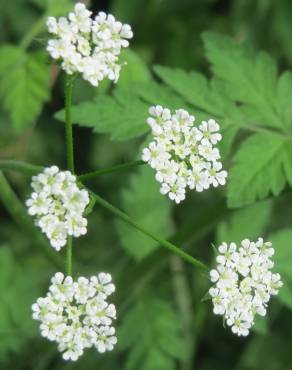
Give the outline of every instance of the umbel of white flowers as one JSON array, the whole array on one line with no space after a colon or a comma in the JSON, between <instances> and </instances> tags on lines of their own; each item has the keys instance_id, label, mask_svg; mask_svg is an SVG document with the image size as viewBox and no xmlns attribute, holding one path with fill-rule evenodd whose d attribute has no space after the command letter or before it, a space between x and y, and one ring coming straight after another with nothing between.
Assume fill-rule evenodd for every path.
<instances>
[{"instance_id":1,"label":"umbel of white flowers","mask_svg":"<svg viewBox=\"0 0 292 370\"><path fill-rule=\"evenodd\" d=\"M214 306L213 310L215 314L224 316L224 321L231 327L232 332L240 336L247 336L254 322L255 314L265 316L267 311L267 306L271 296L277 294L279 289L282 285L280 274L270 272L274 265L271 259L274 253L271 242L264 242L261 237L255 242L244 239L238 249L235 243L228 245L224 243L218 247L219 254L216 259L217 263L217 268L210 271L210 275L211 281L216 284L209 291Z\"/></svg>"},{"instance_id":2,"label":"umbel of white flowers","mask_svg":"<svg viewBox=\"0 0 292 370\"><path fill-rule=\"evenodd\" d=\"M219 124L212 119L202 122L198 127L194 126L195 117L191 115L185 110L182 109L176 110L173 115L168 109L158 105L150 107L149 112L151 116L147 119L147 123L151 128L154 139L143 151L142 158L144 161L149 163L152 168L156 170L156 178L161 184L160 192L168 195L170 199L178 203L185 199L186 189L189 188L201 192L211 186L217 187L226 183L227 172L222 169L222 165L218 148L214 147L222 138L219 132Z\"/></svg>"},{"instance_id":3,"label":"umbel of white flowers","mask_svg":"<svg viewBox=\"0 0 292 370\"><path fill-rule=\"evenodd\" d=\"M61 65L66 74L81 73L83 78L88 81L94 86L98 86L99 82L106 78L115 82L118 80L121 67L119 63L119 56L122 48L130 46L128 40L134 36L130 26L115 20L115 17L101 12L93 19L91 18L92 12L86 9L85 5L81 3L76 3L74 12L69 13L68 17L62 17L58 19L50 16L47 21L47 25L48 31L55 37L48 41L47 50L53 59L62 61Z\"/></svg>"},{"instance_id":4,"label":"umbel of white flowers","mask_svg":"<svg viewBox=\"0 0 292 370\"><path fill-rule=\"evenodd\" d=\"M89 202L89 196L87 190L84 189L80 190L76 183L76 177L69 171L59 171L58 166L52 166L44 169L44 171L38 175L33 177L31 184L33 191L30 197L26 202L29 214L36 217L36 224L48 238L52 247L59 251L62 247L66 245L68 235L76 237L86 234L87 230L87 220L83 216L84 211Z\"/></svg>"},{"instance_id":5,"label":"umbel of white flowers","mask_svg":"<svg viewBox=\"0 0 292 370\"><path fill-rule=\"evenodd\" d=\"M107 299L115 290L111 275L107 273L101 273L88 279L80 276L76 282L69 276L64 277L63 273L59 272L52 277L50 286L46 297L38 298L36 303L32 305L33 318L41 322L40 327L41 335L51 341L58 342L58 349L62 354L63 359L75 361L83 354L85 349L94 347L101 353L112 350L117 342L114 327L110 325L116 317L116 310L114 304L108 304Z\"/></svg>"}]
</instances>

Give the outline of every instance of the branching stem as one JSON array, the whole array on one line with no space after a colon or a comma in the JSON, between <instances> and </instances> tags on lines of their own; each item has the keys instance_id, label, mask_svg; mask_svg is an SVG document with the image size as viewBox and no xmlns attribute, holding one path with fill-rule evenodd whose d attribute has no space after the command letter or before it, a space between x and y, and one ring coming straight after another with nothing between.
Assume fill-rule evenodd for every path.
<instances>
[{"instance_id":1,"label":"branching stem","mask_svg":"<svg viewBox=\"0 0 292 370\"><path fill-rule=\"evenodd\" d=\"M92 179L101 175L119 172L133 168L137 166L143 165L146 163L145 162L141 160L137 160L137 161L128 162L123 164L121 164L106 168L98 170L84 174L78 176L79 181L86 181Z\"/></svg>"},{"instance_id":2,"label":"branching stem","mask_svg":"<svg viewBox=\"0 0 292 370\"><path fill-rule=\"evenodd\" d=\"M157 236L153 234L142 226L133 220L125 213L111 204L107 201L95 193L89 190L91 195L95 199L97 203L121 219L125 222L157 242L163 247L169 250L179 256L186 261L197 267L207 271L208 267L204 263L196 259L172 243Z\"/></svg>"}]
</instances>

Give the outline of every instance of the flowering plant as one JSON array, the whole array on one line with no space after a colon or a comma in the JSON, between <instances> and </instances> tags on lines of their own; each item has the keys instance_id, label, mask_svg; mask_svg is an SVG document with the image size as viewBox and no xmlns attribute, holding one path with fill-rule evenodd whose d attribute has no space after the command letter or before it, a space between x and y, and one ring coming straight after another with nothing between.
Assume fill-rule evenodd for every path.
<instances>
[{"instance_id":1,"label":"flowering plant","mask_svg":"<svg viewBox=\"0 0 292 370\"><path fill-rule=\"evenodd\" d=\"M58 349L63 352L63 359L75 361L83 354L84 349L94 347L100 352L111 351L116 343L115 330L112 325L112 320L116 318L116 312L114 304L107 304L106 298L114 292L115 287L111 282L111 278L110 274L101 273L97 276L92 276L89 280L83 277L79 277L75 283L71 276L64 277L64 274L59 272L52 277L51 282L47 296L43 298L38 298L37 302L32 306L33 314L33 319L41 321L40 327L42 336L58 343Z\"/></svg>"},{"instance_id":2,"label":"flowering plant","mask_svg":"<svg viewBox=\"0 0 292 370\"><path fill-rule=\"evenodd\" d=\"M66 245L68 235L76 237L86 234L87 220L83 217L83 213L89 202L89 196L87 190L84 189L80 190L76 183L76 177L69 171L59 171L57 165L44 169L43 173L33 177L31 185L34 191L26 203L28 207L28 213L32 216L36 216L36 223L46 235L50 241L52 247L58 251Z\"/></svg>"},{"instance_id":3,"label":"flowering plant","mask_svg":"<svg viewBox=\"0 0 292 370\"><path fill-rule=\"evenodd\" d=\"M77 2L74 8L74 12L69 13L68 17L62 17L58 20L54 17L49 17L47 21L48 31L55 37L48 41L47 49L53 59L62 60L62 68L67 74L81 73L83 78L89 81L93 86L98 86L99 82L106 78L117 82L121 67L118 63L118 58L122 47L128 47L129 43L127 40L133 38L133 33L129 25L125 25L115 20L114 16L101 12L92 19L92 12L86 9L85 5Z\"/></svg>"},{"instance_id":4,"label":"flowering plant","mask_svg":"<svg viewBox=\"0 0 292 370\"><path fill-rule=\"evenodd\" d=\"M198 350L203 358L206 346L211 353L211 367L220 362L209 344L219 340L223 347L237 346L237 335L247 351L251 343L269 338L279 330L280 313L288 324L291 305L291 279L289 245L292 235L287 225L291 179L291 114L289 92L292 88L290 73L277 76L274 60L264 53L255 54L228 38L211 33L203 35L206 54L212 68L212 77L208 80L202 73L159 66L150 69L148 64L161 56L148 53L147 47L138 43L142 25L132 20L130 13L119 14L119 6L111 8L115 16L96 9L100 5L66 0L49 0L45 13L19 47L8 45L0 55L0 88L11 88L4 105L16 129L26 129L20 151L23 157L38 161L42 166L16 160L0 159L0 170L20 172L30 178L22 187L18 177L11 177L13 189L0 171L0 199L6 210L18 223L20 230L0 227L0 232L11 241L0 245L0 268L3 284L0 314L3 319L3 352L13 361L13 352L35 352L37 360L25 367L45 370L75 366L92 370L98 367L143 370L191 369ZM58 87L64 90L65 104L54 116L62 125L51 120L52 110L60 109L61 103ZM36 136L26 128L41 114ZM34 37L40 33L40 25L46 29L46 42ZM49 85L55 98L53 104L47 104ZM212 242L217 245L214 267L211 250ZM116 19L133 22L135 37L131 26ZM234 360L221 366L234 368ZM40 134L43 145L34 145ZM43 5L39 0L33 0L34 7ZM148 26L147 33L158 34ZM64 146L62 140L63 129L65 134ZM79 360L76 365L67 362Z\"/></svg>"},{"instance_id":5,"label":"flowering plant","mask_svg":"<svg viewBox=\"0 0 292 370\"><path fill-rule=\"evenodd\" d=\"M154 139L143 152L142 159L150 164L156 171L155 177L161 184L160 192L168 195L170 199L178 203L185 199L185 192L187 187L194 189L199 192L207 189L212 185L215 187L226 184L227 171L222 170L222 163L219 161L220 157L219 149L212 147L223 138L219 132L219 125L212 119L202 122L198 127L194 126L195 117L191 115L186 111L182 109L177 110L173 115L169 109L158 106L153 106L148 110L152 117L148 118L147 122L151 128Z\"/></svg>"},{"instance_id":6,"label":"flowering plant","mask_svg":"<svg viewBox=\"0 0 292 370\"><path fill-rule=\"evenodd\" d=\"M215 258L218 264L216 269L210 270L210 277L215 286L210 288L209 292L213 302L215 314L223 315L228 326L231 326L232 332L240 336L247 336L254 322L254 318L256 314L265 316L267 312L267 306L271 296L278 294L278 290L282 285L281 279L279 274L270 271L274 264L271 259L274 253L271 242L265 242L260 237L257 242L252 242L245 238L238 249L235 243L228 245L225 242L218 247L219 255Z\"/></svg>"}]
</instances>

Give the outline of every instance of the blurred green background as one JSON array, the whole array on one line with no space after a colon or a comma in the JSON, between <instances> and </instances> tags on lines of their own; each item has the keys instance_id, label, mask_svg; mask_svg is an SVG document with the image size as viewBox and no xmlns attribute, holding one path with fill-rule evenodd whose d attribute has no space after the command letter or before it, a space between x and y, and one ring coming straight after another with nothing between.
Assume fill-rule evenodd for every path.
<instances>
[{"instance_id":1,"label":"blurred green background","mask_svg":"<svg viewBox=\"0 0 292 370\"><path fill-rule=\"evenodd\" d=\"M90 350L75 364L63 362L54 345L39 336L38 323L31 320L30 306L38 297L45 294L50 277L55 271L63 268L64 252L56 255L41 237L26 215L23 205L30 192L29 177L10 171L0 174L0 368L18 370L63 370L68 369L101 370L287 370L291 369L292 323L292 278L291 274L292 258L292 195L289 189L277 197L266 199L235 211L227 208L224 190L212 190L202 194L191 193L185 202L176 207L160 195L151 170L145 166L122 173L103 176L88 183L92 188L128 213L139 222L163 237L170 237L193 255L211 264L214 258L211 243L269 236L281 246L288 248L288 253L282 253L282 272L290 277L291 285L285 284L282 295L272 301L266 318L258 321L248 339L237 338L224 328L221 319L213 315L211 301L201 302L209 287L208 277L176 257L161 250L153 242L122 224L106 211L98 207L89 216L88 234L74 243L74 274L87 276L104 270L113 274L117 289L114 299L118 312L118 345L114 352L102 355ZM136 120L134 98L132 111L129 97L144 84L160 80L152 72L153 64L202 72L207 77L211 76L210 66L206 58L201 35L205 31L214 31L228 35L256 50L265 50L276 60L280 71L292 69L292 2L288 0L107 0L88 2L89 7L96 12L102 10L112 13L121 21L131 24L135 35L130 48L122 57L129 63L122 71L118 89L105 82L96 90L80 79L76 79L74 87L74 103L98 102L101 94L112 97L116 90L120 100L125 99L126 103L119 105L108 99L106 104L118 113L120 121ZM36 164L65 166L64 132L62 123L53 116L63 108L64 76L55 65L50 63L44 51L48 36L44 31L44 14L64 15L74 4L68 0L0 0L0 120L0 160L11 159L27 161ZM110 119L99 108L97 117L93 116L80 126L74 126L77 172L81 173L137 159L145 135L115 139L115 131L107 128L93 130L84 126L94 126L95 122ZM232 154L245 138L244 134L233 141L233 148L224 149L226 167L230 164ZM173 97L172 106L179 100L168 91L161 89L161 100ZM143 121L148 111L137 111L137 121ZM20 67L15 61L24 60L25 68Z\"/></svg>"}]
</instances>

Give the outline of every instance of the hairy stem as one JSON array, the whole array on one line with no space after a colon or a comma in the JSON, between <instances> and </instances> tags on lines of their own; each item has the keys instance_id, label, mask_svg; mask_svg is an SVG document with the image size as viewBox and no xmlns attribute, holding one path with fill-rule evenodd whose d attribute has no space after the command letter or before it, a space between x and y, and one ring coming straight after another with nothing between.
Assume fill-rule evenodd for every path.
<instances>
[{"instance_id":1,"label":"hairy stem","mask_svg":"<svg viewBox=\"0 0 292 370\"><path fill-rule=\"evenodd\" d=\"M130 218L127 214L123 212L95 193L89 190L92 196L93 196L97 203L121 219L125 222L152 239L156 241L163 247L174 253L193 265L205 270L209 268L202 262L196 259L172 243L157 236L150 232Z\"/></svg>"},{"instance_id":2,"label":"hairy stem","mask_svg":"<svg viewBox=\"0 0 292 370\"><path fill-rule=\"evenodd\" d=\"M51 248L48 248L48 243L45 239L37 230L33 224L24 207L22 203L18 198L10 186L8 182L2 172L0 170L0 199L7 211L20 227L28 231L33 237L34 241L36 241L35 245L40 249L47 258L49 260L57 267L60 268L62 265L59 259L54 252L51 251Z\"/></svg>"},{"instance_id":3,"label":"hairy stem","mask_svg":"<svg viewBox=\"0 0 292 370\"><path fill-rule=\"evenodd\" d=\"M70 171L74 174L74 161L73 138L73 134L71 114L72 99L73 79L71 75L66 75L65 98L65 120L66 142L66 150L67 166ZM67 275L72 276L72 238L73 237L69 236L66 248L66 271Z\"/></svg>"},{"instance_id":4,"label":"hairy stem","mask_svg":"<svg viewBox=\"0 0 292 370\"><path fill-rule=\"evenodd\" d=\"M84 174L78 176L79 181L86 181L92 179L101 175L113 173L122 171L130 169L137 166L143 165L146 163L145 162L141 160L136 160L138 161L132 161L127 163L121 164L106 168L98 170Z\"/></svg>"}]
</instances>

